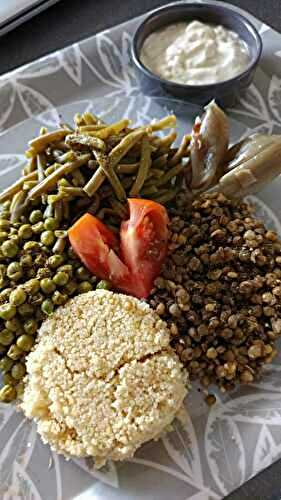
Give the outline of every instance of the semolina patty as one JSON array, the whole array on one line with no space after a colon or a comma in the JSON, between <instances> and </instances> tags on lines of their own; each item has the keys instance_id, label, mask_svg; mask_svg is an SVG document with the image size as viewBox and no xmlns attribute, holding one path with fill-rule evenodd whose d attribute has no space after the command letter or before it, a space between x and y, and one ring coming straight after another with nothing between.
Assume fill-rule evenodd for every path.
<instances>
[{"instance_id":1,"label":"semolina patty","mask_svg":"<svg viewBox=\"0 0 281 500\"><path fill-rule=\"evenodd\" d=\"M53 449L68 456L93 456L98 466L108 459L121 460L130 457L142 443L157 437L169 425L180 408L186 393L186 376L178 359L169 346L169 331L166 325L148 305L132 297L101 290L77 296L55 312L41 327L34 351L27 358L27 378L22 407L27 417L35 419L42 439L50 444Z\"/></svg>"}]
</instances>

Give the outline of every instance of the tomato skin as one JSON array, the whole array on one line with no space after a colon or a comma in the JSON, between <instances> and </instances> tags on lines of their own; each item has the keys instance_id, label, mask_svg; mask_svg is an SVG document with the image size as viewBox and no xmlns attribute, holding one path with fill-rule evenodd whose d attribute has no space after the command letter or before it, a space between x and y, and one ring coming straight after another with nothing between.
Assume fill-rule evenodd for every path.
<instances>
[{"instance_id":1,"label":"tomato skin","mask_svg":"<svg viewBox=\"0 0 281 500\"><path fill-rule=\"evenodd\" d=\"M165 208L161 205L151 200L135 199L132 198L128 200L130 216L128 221L122 222L120 235L121 237L121 252L122 258L131 271L138 285L138 296L147 298L153 286L155 278L159 275L163 263L167 254L168 230L168 225L169 219Z\"/></svg>"},{"instance_id":2,"label":"tomato skin","mask_svg":"<svg viewBox=\"0 0 281 500\"><path fill-rule=\"evenodd\" d=\"M87 268L100 279L109 279L112 281L124 274L129 276L129 272L114 251L119 249L119 243L114 233L110 230L98 219L90 214L86 213L71 227L68 233L71 245L75 252L80 258Z\"/></svg>"},{"instance_id":3,"label":"tomato skin","mask_svg":"<svg viewBox=\"0 0 281 500\"><path fill-rule=\"evenodd\" d=\"M139 298L147 298L153 286L154 279L158 276L167 252L168 230L168 216L164 207L150 200L134 199L129 199L130 219L121 224L120 243L112 231L107 228L99 219L87 213L80 218L70 229L68 233L71 245L74 250L88 269L100 279L109 280L114 288L133 295Z\"/></svg>"}]
</instances>

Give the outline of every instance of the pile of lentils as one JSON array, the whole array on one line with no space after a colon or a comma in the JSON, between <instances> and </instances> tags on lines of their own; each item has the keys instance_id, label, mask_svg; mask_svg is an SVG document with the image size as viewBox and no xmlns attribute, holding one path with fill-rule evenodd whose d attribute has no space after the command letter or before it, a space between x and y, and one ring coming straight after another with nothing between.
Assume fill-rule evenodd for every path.
<instances>
[{"instance_id":1,"label":"pile of lentils","mask_svg":"<svg viewBox=\"0 0 281 500\"><path fill-rule=\"evenodd\" d=\"M172 336L171 344L174 349L189 372L191 380L199 380L205 388L215 383L223 392L234 388L237 383L250 383L260 378L263 365L271 362L276 353L276 340L281 334L281 243L275 232L266 229L263 223L253 217L251 208L245 203L231 201L221 194L201 195L187 210L179 199L179 208L173 210L170 226L169 254L160 277L158 277L149 303L169 325ZM206 400L211 404L216 401L214 395L209 395Z\"/></svg>"},{"instance_id":2,"label":"pile of lentils","mask_svg":"<svg viewBox=\"0 0 281 500\"><path fill-rule=\"evenodd\" d=\"M89 291L96 288L95 279L81 263L70 247L65 228L58 221L55 217L50 217L39 209L35 208L19 222L10 222L10 202L6 201L1 207L0 216L0 369L3 375L4 386L0 391L0 401L9 402L21 396L23 389L23 379L25 375L25 357L32 349L37 331L43 320L53 312L55 308L65 303L71 296ZM102 288L106 287L106 283L100 282L97 287Z\"/></svg>"}]
</instances>

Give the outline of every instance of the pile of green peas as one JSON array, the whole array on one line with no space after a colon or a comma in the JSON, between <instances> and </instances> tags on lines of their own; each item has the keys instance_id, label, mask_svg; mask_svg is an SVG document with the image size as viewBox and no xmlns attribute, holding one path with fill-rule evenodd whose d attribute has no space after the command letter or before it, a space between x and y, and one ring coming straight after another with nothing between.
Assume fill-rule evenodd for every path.
<instances>
[{"instance_id":1,"label":"pile of green peas","mask_svg":"<svg viewBox=\"0 0 281 500\"><path fill-rule=\"evenodd\" d=\"M26 372L25 361L26 357L33 347L38 329L44 319L52 314L56 307L65 304L70 297L98 288L109 289L109 283L102 281L96 284L96 280L82 264L70 247L66 231L55 217L46 216L38 207L31 210L29 216L21 217L20 221L10 222L10 202L6 201L0 209L0 368L4 385L0 390L0 402L10 402L21 397L24 389L24 379Z\"/></svg>"}]
</instances>

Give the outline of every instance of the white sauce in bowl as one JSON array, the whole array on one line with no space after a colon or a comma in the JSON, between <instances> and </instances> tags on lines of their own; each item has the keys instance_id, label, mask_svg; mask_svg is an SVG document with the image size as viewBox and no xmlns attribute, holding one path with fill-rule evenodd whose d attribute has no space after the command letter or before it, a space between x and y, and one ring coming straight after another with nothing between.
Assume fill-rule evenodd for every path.
<instances>
[{"instance_id":1,"label":"white sauce in bowl","mask_svg":"<svg viewBox=\"0 0 281 500\"><path fill-rule=\"evenodd\" d=\"M169 25L150 34L145 40L141 49L140 58L142 63L155 74L167 80L190 85L200 85L211 84L227 80L243 72L249 65L250 57L247 45L235 32L231 31L220 25L210 25L196 21L188 22L182 22Z\"/></svg>"}]
</instances>

